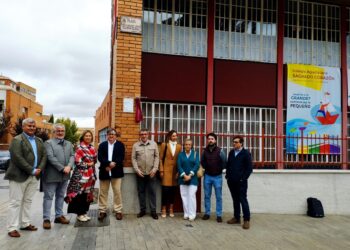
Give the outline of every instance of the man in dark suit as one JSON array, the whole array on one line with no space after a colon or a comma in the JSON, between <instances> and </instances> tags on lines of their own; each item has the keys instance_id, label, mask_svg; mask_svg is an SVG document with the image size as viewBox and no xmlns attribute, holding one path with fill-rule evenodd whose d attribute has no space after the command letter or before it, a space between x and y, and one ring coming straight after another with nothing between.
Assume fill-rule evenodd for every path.
<instances>
[{"instance_id":1,"label":"man in dark suit","mask_svg":"<svg viewBox=\"0 0 350 250\"><path fill-rule=\"evenodd\" d=\"M9 198L10 200L8 222L8 235L11 237L21 237L17 230L20 223L21 230L34 231L38 229L30 223L30 211L32 200L38 186L38 181L41 171L46 164L47 157L44 145L41 139L35 136L36 124L34 120L30 118L26 118L22 122L23 133L15 137L12 141L9 149L11 158L9 167L4 178L9 180Z\"/></svg>"},{"instance_id":2,"label":"man in dark suit","mask_svg":"<svg viewBox=\"0 0 350 250\"><path fill-rule=\"evenodd\" d=\"M122 178L124 175L123 168L123 164L125 152L125 148L123 143L117 140L117 134L115 129L107 129L107 141L103 142L99 145L98 152L98 159L100 163L99 172L100 185L99 200L99 215L98 219L103 220L107 216L108 200L108 192L111 184L113 192L114 198L114 202L113 209L115 213L117 220L122 220L122 207L121 184Z\"/></svg>"},{"instance_id":3,"label":"man in dark suit","mask_svg":"<svg viewBox=\"0 0 350 250\"><path fill-rule=\"evenodd\" d=\"M243 137L239 136L235 136L233 139L233 149L230 151L228 159L226 177L228 185L233 201L234 213L234 217L226 222L229 224L241 224L240 217L241 211L239 206L242 206L244 222L242 227L245 229L249 229L250 225L250 213L249 206L247 198L248 180L249 177L252 172L252 162L251 155L247 150L243 148Z\"/></svg>"}]
</instances>

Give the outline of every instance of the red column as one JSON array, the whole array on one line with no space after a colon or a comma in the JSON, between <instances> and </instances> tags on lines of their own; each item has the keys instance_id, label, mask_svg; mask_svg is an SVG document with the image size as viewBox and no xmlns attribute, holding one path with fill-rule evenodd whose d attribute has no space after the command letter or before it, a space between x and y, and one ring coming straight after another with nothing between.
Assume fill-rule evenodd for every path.
<instances>
[{"instance_id":1,"label":"red column","mask_svg":"<svg viewBox=\"0 0 350 250\"><path fill-rule=\"evenodd\" d=\"M348 69L347 62L347 49L346 36L348 24L347 22L348 16L348 12L346 6L341 6L341 42L340 40L341 46L341 78L342 100L342 139L343 137L342 144L342 168L347 170L347 163L348 159L347 154L347 120L348 98L348 89L347 80L348 76L347 67Z\"/></svg>"},{"instance_id":2,"label":"red column","mask_svg":"<svg viewBox=\"0 0 350 250\"><path fill-rule=\"evenodd\" d=\"M208 0L208 24L207 31L208 29L207 36L207 89L206 118L206 128L207 132L212 132L213 114L213 101L214 97L213 93L214 79L214 42L215 20L215 0Z\"/></svg>"},{"instance_id":3,"label":"red column","mask_svg":"<svg viewBox=\"0 0 350 250\"><path fill-rule=\"evenodd\" d=\"M278 25L277 42L277 129L276 133L278 137L277 139L276 152L276 160L278 169L283 169L283 111L283 106L284 84L283 67L284 67L283 63L284 31L284 1L278 1L278 20L277 27Z\"/></svg>"}]
</instances>

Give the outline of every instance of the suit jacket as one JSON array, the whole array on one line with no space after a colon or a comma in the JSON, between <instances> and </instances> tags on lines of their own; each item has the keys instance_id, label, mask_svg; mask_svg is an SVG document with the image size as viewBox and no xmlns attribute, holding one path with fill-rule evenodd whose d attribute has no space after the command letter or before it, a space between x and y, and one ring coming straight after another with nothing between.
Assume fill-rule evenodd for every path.
<instances>
[{"instance_id":1,"label":"suit jacket","mask_svg":"<svg viewBox=\"0 0 350 250\"><path fill-rule=\"evenodd\" d=\"M9 149L11 158L9 167L5 175L5 179L6 179L18 182L23 182L27 180L27 178L33 174L33 167L35 159L33 149L29 141L23 133L16 136L12 141ZM42 170L46 166L47 157L43 142L40 138L36 137L35 138L37 149L37 168ZM39 176L36 177L39 179Z\"/></svg>"},{"instance_id":2,"label":"suit jacket","mask_svg":"<svg viewBox=\"0 0 350 250\"><path fill-rule=\"evenodd\" d=\"M65 166L70 166L72 169L74 166L74 150L71 142L64 140L62 144L60 144L58 139L50 139L44 143L47 154L47 163L42 175L43 181L48 182L60 182L68 180L70 176L69 174L63 174L63 170Z\"/></svg>"},{"instance_id":3,"label":"suit jacket","mask_svg":"<svg viewBox=\"0 0 350 250\"><path fill-rule=\"evenodd\" d=\"M119 141L116 141L114 145L113 151L112 162L116 162L116 167L115 167L111 170L111 174L112 176L110 178L108 171L106 171L106 167L108 167L111 162L111 161L108 160L108 141L104 141L99 145L98 152L98 159L100 163L99 172L99 179L102 180L108 180L112 177L113 178L120 178L124 176L123 165L124 158L125 154L125 147L123 143Z\"/></svg>"},{"instance_id":4,"label":"suit jacket","mask_svg":"<svg viewBox=\"0 0 350 250\"><path fill-rule=\"evenodd\" d=\"M159 161L159 172L163 172L162 185L165 186L176 186L178 185L177 174L177 160L178 156L181 151L182 147L181 144L177 143L176 145L174 157L171 152L171 148L170 144L162 143L161 148L160 146ZM165 153L165 148L167 144L167 148ZM164 159L164 164L163 161L163 157Z\"/></svg>"},{"instance_id":5,"label":"suit jacket","mask_svg":"<svg viewBox=\"0 0 350 250\"><path fill-rule=\"evenodd\" d=\"M229 181L237 182L238 181L246 181L249 177L252 172L252 160L251 155L248 150L247 150L243 148L242 149L235 157L235 151L233 150L230 151L227 164L226 178Z\"/></svg>"}]
</instances>

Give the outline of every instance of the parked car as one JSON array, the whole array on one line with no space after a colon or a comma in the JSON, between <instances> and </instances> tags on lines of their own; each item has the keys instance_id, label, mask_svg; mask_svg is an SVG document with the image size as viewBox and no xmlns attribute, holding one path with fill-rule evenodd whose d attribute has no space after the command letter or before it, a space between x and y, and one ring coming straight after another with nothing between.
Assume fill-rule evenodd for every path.
<instances>
[{"instance_id":1,"label":"parked car","mask_svg":"<svg viewBox=\"0 0 350 250\"><path fill-rule=\"evenodd\" d=\"M9 165L10 159L10 152L7 150L0 150L0 171L6 171Z\"/></svg>"}]
</instances>

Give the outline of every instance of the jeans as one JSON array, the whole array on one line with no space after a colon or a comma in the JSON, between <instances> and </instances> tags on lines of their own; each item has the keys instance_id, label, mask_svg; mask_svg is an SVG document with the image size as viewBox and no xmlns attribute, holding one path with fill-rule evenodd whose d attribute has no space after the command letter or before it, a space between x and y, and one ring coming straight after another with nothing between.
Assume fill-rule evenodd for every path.
<instances>
[{"instance_id":1,"label":"jeans","mask_svg":"<svg viewBox=\"0 0 350 250\"><path fill-rule=\"evenodd\" d=\"M211 205L211 200L212 186L214 186L215 193L216 199L216 216L221 217L222 215L222 185L223 179L221 174L216 176L212 176L205 174L204 179L204 186L205 200L204 198L205 204L205 213L206 215L210 215Z\"/></svg>"},{"instance_id":2,"label":"jeans","mask_svg":"<svg viewBox=\"0 0 350 250\"><path fill-rule=\"evenodd\" d=\"M68 183L68 179L67 181L59 182L52 182L48 183L44 181L43 182L43 189L44 193L43 204L43 219L46 220L50 220L51 214L51 208L54 195L55 197L55 218L62 216L63 214L64 197L65 195Z\"/></svg>"}]
</instances>

